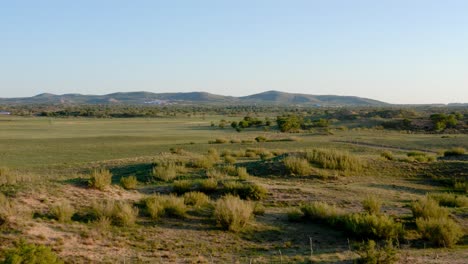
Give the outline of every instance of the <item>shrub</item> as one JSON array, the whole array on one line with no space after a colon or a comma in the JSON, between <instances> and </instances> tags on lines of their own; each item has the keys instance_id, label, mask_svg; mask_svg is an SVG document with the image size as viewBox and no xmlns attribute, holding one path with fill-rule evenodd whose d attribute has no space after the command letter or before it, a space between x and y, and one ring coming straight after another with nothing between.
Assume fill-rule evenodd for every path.
<instances>
[{"instance_id":1,"label":"shrub","mask_svg":"<svg viewBox=\"0 0 468 264\"><path fill-rule=\"evenodd\" d=\"M159 180L165 181L169 181L175 179L177 176L177 167L175 163L173 162L165 162L167 163L163 163L157 164L154 168L153 166L152 175L153 177Z\"/></svg>"},{"instance_id":2,"label":"shrub","mask_svg":"<svg viewBox=\"0 0 468 264\"><path fill-rule=\"evenodd\" d=\"M228 181L230 182L225 182L223 183L224 187L224 192L225 194L229 194L241 197L242 199L259 200L265 198L267 194L267 190L263 187L259 185L252 183L243 183L232 181Z\"/></svg>"},{"instance_id":3,"label":"shrub","mask_svg":"<svg viewBox=\"0 0 468 264\"><path fill-rule=\"evenodd\" d=\"M0 192L0 226L4 224L8 219L9 217L14 215L15 213L15 207L13 203L10 199L5 196Z\"/></svg>"},{"instance_id":4,"label":"shrub","mask_svg":"<svg viewBox=\"0 0 468 264\"><path fill-rule=\"evenodd\" d=\"M122 201L116 202L112 200L105 200L99 202L95 201L92 206L92 213L97 220L99 221L104 218L111 219L113 224L124 226L130 226L134 224L138 215L138 209L134 207L130 204Z\"/></svg>"},{"instance_id":5,"label":"shrub","mask_svg":"<svg viewBox=\"0 0 468 264\"><path fill-rule=\"evenodd\" d=\"M216 191L218 187L218 181L215 179L207 179L199 181L199 187L198 185L199 190L205 193L211 193Z\"/></svg>"},{"instance_id":6,"label":"shrub","mask_svg":"<svg viewBox=\"0 0 468 264\"><path fill-rule=\"evenodd\" d=\"M96 169L91 173L91 177L89 181L89 186L100 190L103 190L107 187L111 185L112 181L112 175L110 171L106 169Z\"/></svg>"},{"instance_id":7,"label":"shrub","mask_svg":"<svg viewBox=\"0 0 468 264\"><path fill-rule=\"evenodd\" d=\"M311 166L307 160L302 158L291 156L287 156L283 161L283 162L285 166L291 174L293 174L303 176L310 174L312 170Z\"/></svg>"},{"instance_id":8,"label":"shrub","mask_svg":"<svg viewBox=\"0 0 468 264\"><path fill-rule=\"evenodd\" d=\"M189 192L184 194L184 203L187 205L198 207L200 207L205 206L205 205L210 203L210 198L205 194L201 192Z\"/></svg>"},{"instance_id":9,"label":"shrub","mask_svg":"<svg viewBox=\"0 0 468 264\"><path fill-rule=\"evenodd\" d=\"M448 218L431 218L424 219L426 218L420 218L416 219L416 223L418 231L420 232L423 238L428 240L438 246L451 247L456 244L463 235L462 230L459 225L452 220Z\"/></svg>"},{"instance_id":10,"label":"shrub","mask_svg":"<svg viewBox=\"0 0 468 264\"><path fill-rule=\"evenodd\" d=\"M458 147L456 147L445 151L444 154L444 156L457 156L464 155L466 151L464 148Z\"/></svg>"},{"instance_id":11,"label":"shrub","mask_svg":"<svg viewBox=\"0 0 468 264\"><path fill-rule=\"evenodd\" d=\"M468 206L468 199L467 197L463 195L459 195L448 193L434 193L429 195L429 198L434 200L438 202L440 206L455 207L464 207Z\"/></svg>"},{"instance_id":12,"label":"shrub","mask_svg":"<svg viewBox=\"0 0 468 264\"><path fill-rule=\"evenodd\" d=\"M304 218L313 221L317 221L327 223L332 225L336 223L339 219L339 218L343 213L336 207L323 202L316 201L311 203L301 206L300 210L302 211Z\"/></svg>"},{"instance_id":13,"label":"shrub","mask_svg":"<svg viewBox=\"0 0 468 264\"><path fill-rule=\"evenodd\" d=\"M215 163L215 162L211 156L201 156L197 158L196 158L191 161L192 166L196 168L200 168L207 169L212 168Z\"/></svg>"},{"instance_id":14,"label":"shrub","mask_svg":"<svg viewBox=\"0 0 468 264\"><path fill-rule=\"evenodd\" d=\"M215 168L211 168L211 169L206 170L206 176L210 178L219 179L223 179L227 177L227 174L223 171L219 169Z\"/></svg>"},{"instance_id":15,"label":"shrub","mask_svg":"<svg viewBox=\"0 0 468 264\"><path fill-rule=\"evenodd\" d=\"M370 214L379 214L381 209L382 204L382 200L376 197L376 196L368 195L362 202L362 203L364 210Z\"/></svg>"},{"instance_id":16,"label":"shrub","mask_svg":"<svg viewBox=\"0 0 468 264\"><path fill-rule=\"evenodd\" d=\"M468 193L468 182L464 181L456 181L455 183L454 181L453 187L455 190L456 191L467 193Z\"/></svg>"},{"instance_id":17,"label":"shrub","mask_svg":"<svg viewBox=\"0 0 468 264\"><path fill-rule=\"evenodd\" d=\"M54 218L60 222L70 222L73 215L74 215L75 211L74 207L67 201L63 201L65 202L60 202L51 207L51 213Z\"/></svg>"},{"instance_id":18,"label":"shrub","mask_svg":"<svg viewBox=\"0 0 468 264\"><path fill-rule=\"evenodd\" d=\"M221 170L225 173L230 176L237 176L237 167L233 165L229 164L227 165L225 165L221 167Z\"/></svg>"},{"instance_id":19,"label":"shrub","mask_svg":"<svg viewBox=\"0 0 468 264\"><path fill-rule=\"evenodd\" d=\"M148 212L153 219L157 219L165 214L165 199L163 196L159 195L154 195L150 197L146 199L145 199L144 203Z\"/></svg>"},{"instance_id":20,"label":"shrub","mask_svg":"<svg viewBox=\"0 0 468 264\"><path fill-rule=\"evenodd\" d=\"M426 218L447 218L448 216L448 210L439 206L438 202L428 197L425 197L421 199L412 203L411 205L411 209L414 217L417 218L421 217Z\"/></svg>"},{"instance_id":21,"label":"shrub","mask_svg":"<svg viewBox=\"0 0 468 264\"><path fill-rule=\"evenodd\" d=\"M120 182L123 188L128 190L135 189L138 183L137 178L134 176L133 175L126 177L122 177L120 180Z\"/></svg>"},{"instance_id":22,"label":"shrub","mask_svg":"<svg viewBox=\"0 0 468 264\"><path fill-rule=\"evenodd\" d=\"M176 195L169 195L166 199L164 205L164 207L165 215L175 217L184 217L186 213L187 209L186 205L184 203L184 198L175 196Z\"/></svg>"},{"instance_id":23,"label":"shrub","mask_svg":"<svg viewBox=\"0 0 468 264\"><path fill-rule=\"evenodd\" d=\"M252 203L248 201L244 201L237 197L232 195L228 195L219 199L216 203L215 208L213 214L216 221L223 229L232 231L236 232L239 231L247 225L251 218L253 213L253 207Z\"/></svg>"},{"instance_id":24,"label":"shrub","mask_svg":"<svg viewBox=\"0 0 468 264\"><path fill-rule=\"evenodd\" d=\"M265 213L265 208L261 203L257 202L256 204L255 202L253 214L256 215L264 215Z\"/></svg>"},{"instance_id":25,"label":"shrub","mask_svg":"<svg viewBox=\"0 0 468 264\"><path fill-rule=\"evenodd\" d=\"M39 245L29 244L21 240L14 248L9 249L5 251L5 260L1 263L10 264L18 264L22 263L33 264L59 264L64 263L50 248L43 245Z\"/></svg>"},{"instance_id":26,"label":"shrub","mask_svg":"<svg viewBox=\"0 0 468 264\"><path fill-rule=\"evenodd\" d=\"M388 160L394 160L394 157L392 152L388 151L385 151L381 153L380 156Z\"/></svg>"},{"instance_id":27,"label":"shrub","mask_svg":"<svg viewBox=\"0 0 468 264\"><path fill-rule=\"evenodd\" d=\"M250 176L245 167L237 167L236 172L237 172L237 176L238 176L240 180L247 180Z\"/></svg>"},{"instance_id":28,"label":"shrub","mask_svg":"<svg viewBox=\"0 0 468 264\"><path fill-rule=\"evenodd\" d=\"M259 136L254 139L258 142L263 142L267 141L267 138L263 136Z\"/></svg>"},{"instance_id":29,"label":"shrub","mask_svg":"<svg viewBox=\"0 0 468 264\"><path fill-rule=\"evenodd\" d=\"M426 154L421 152L413 151L410 152L408 152L407 155L409 157L426 156Z\"/></svg>"},{"instance_id":30,"label":"shrub","mask_svg":"<svg viewBox=\"0 0 468 264\"><path fill-rule=\"evenodd\" d=\"M363 242L359 247L358 253L360 257L357 261L357 263L374 264L388 264L395 263L398 259L397 254L396 256L397 251L394 245L392 240L387 240L385 247L378 246L374 240L368 240L367 243Z\"/></svg>"},{"instance_id":31,"label":"shrub","mask_svg":"<svg viewBox=\"0 0 468 264\"><path fill-rule=\"evenodd\" d=\"M114 207L113 216L113 220L117 225L124 226L130 226L134 225L135 222L138 215L138 209L134 207L128 203L124 202L117 202Z\"/></svg>"},{"instance_id":32,"label":"shrub","mask_svg":"<svg viewBox=\"0 0 468 264\"><path fill-rule=\"evenodd\" d=\"M297 208L291 208L287 213L288 220L292 222L297 222L301 220L304 216L304 215L301 209Z\"/></svg>"},{"instance_id":33,"label":"shrub","mask_svg":"<svg viewBox=\"0 0 468 264\"><path fill-rule=\"evenodd\" d=\"M224 138L217 138L213 141L209 141L209 144L223 144L228 142L228 140Z\"/></svg>"},{"instance_id":34,"label":"shrub","mask_svg":"<svg viewBox=\"0 0 468 264\"><path fill-rule=\"evenodd\" d=\"M173 183L172 190L175 193L179 194L183 194L190 191L191 190L193 186L193 182L189 180L178 180Z\"/></svg>"},{"instance_id":35,"label":"shrub","mask_svg":"<svg viewBox=\"0 0 468 264\"><path fill-rule=\"evenodd\" d=\"M328 169L340 170L347 171L360 171L364 166L364 162L360 159L346 152L342 152L334 150L314 150L306 153L306 157L309 162L316 164L323 168Z\"/></svg>"},{"instance_id":36,"label":"shrub","mask_svg":"<svg viewBox=\"0 0 468 264\"><path fill-rule=\"evenodd\" d=\"M228 155L224 157L224 159L225 163L232 164L236 163L236 158L230 155Z\"/></svg>"},{"instance_id":37,"label":"shrub","mask_svg":"<svg viewBox=\"0 0 468 264\"><path fill-rule=\"evenodd\" d=\"M346 231L355 236L363 238L374 238L391 239L395 239L399 237L403 234L403 227L401 223L397 223L390 217L386 215L382 215L360 214L355 213L343 216L341 220Z\"/></svg>"}]
</instances>

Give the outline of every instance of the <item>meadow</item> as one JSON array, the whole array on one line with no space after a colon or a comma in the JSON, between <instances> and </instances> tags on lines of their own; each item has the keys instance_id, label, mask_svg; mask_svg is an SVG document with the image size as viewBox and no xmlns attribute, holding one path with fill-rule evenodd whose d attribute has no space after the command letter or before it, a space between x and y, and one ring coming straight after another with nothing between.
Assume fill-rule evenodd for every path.
<instances>
[{"instance_id":1,"label":"meadow","mask_svg":"<svg viewBox=\"0 0 468 264\"><path fill-rule=\"evenodd\" d=\"M90 118L0 117L0 259L8 263L10 256L22 254L22 247L40 247L44 255L53 255L68 263L350 263L357 261L365 263L464 263L468 257L468 196L468 159L466 153L444 154L447 149L468 149L468 134L420 133L372 128L341 129L344 124L337 123L325 130L315 129L298 133L282 133L277 129L248 128L238 132L230 127L222 128L210 125L222 119L237 120L241 117L207 115L202 117L123 118L107 119Z\"/></svg>"}]
</instances>

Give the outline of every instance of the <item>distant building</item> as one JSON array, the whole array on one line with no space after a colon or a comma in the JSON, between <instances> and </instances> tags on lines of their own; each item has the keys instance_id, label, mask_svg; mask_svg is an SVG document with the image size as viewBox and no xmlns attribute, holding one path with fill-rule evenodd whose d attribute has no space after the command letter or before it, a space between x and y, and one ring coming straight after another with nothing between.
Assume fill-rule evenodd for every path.
<instances>
[{"instance_id":1,"label":"distant building","mask_svg":"<svg viewBox=\"0 0 468 264\"><path fill-rule=\"evenodd\" d=\"M11 115L11 112L4 111L0 111L0 115Z\"/></svg>"}]
</instances>

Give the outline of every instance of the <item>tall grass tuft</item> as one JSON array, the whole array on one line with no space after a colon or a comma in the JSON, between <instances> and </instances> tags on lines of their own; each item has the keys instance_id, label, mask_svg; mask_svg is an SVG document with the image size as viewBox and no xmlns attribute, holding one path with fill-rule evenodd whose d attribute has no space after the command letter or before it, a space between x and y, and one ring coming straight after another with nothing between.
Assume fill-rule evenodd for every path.
<instances>
[{"instance_id":1,"label":"tall grass tuft","mask_svg":"<svg viewBox=\"0 0 468 264\"><path fill-rule=\"evenodd\" d=\"M250 176L250 174L248 173L246 168L244 167L237 167L236 171L237 177L238 175L239 180L247 180Z\"/></svg>"},{"instance_id":2,"label":"tall grass tuft","mask_svg":"<svg viewBox=\"0 0 468 264\"><path fill-rule=\"evenodd\" d=\"M467 207L468 205L468 198L464 195L460 195L449 193L433 193L428 195L429 197L430 198L438 202L440 206L455 207Z\"/></svg>"},{"instance_id":3,"label":"tall grass tuft","mask_svg":"<svg viewBox=\"0 0 468 264\"><path fill-rule=\"evenodd\" d=\"M319 149L317 150L308 151L305 155L308 161L317 165L323 168L328 169L347 171L361 171L365 164L362 160L353 155L349 153L335 150L323 150Z\"/></svg>"},{"instance_id":4,"label":"tall grass tuft","mask_svg":"<svg viewBox=\"0 0 468 264\"><path fill-rule=\"evenodd\" d=\"M66 222L70 222L73 215L74 215L75 211L74 207L67 201L62 201L52 206L51 211L52 216L57 220L60 222L64 223Z\"/></svg>"},{"instance_id":5,"label":"tall grass tuft","mask_svg":"<svg viewBox=\"0 0 468 264\"><path fill-rule=\"evenodd\" d=\"M291 174L303 176L311 174L312 168L307 159L302 158L293 156L287 156L283 161L284 164L287 169Z\"/></svg>"},{"instance_id":6,"label":"tall grass tuft","mask_svg":"<svg viewBox=\"0 0 468 264\"><path fill-rule=\"evenodd\" d=\"M449 218L417 218L416 221L417 229L421 234L423 238L428 240L438 246L451 247L456 244L459 240L464 235L462 230L458 224Z\"/></svg>"},{"instance_id":7,"label":"tall grass tuft","mask_svg":"<svg viewBox=\"0 0 468 264\"><path fill-rule=\"evenodd\" d=\"M98 189L102 191L106 188L111 185L112 181L112 175L110 171L106 169L96 169L91 173L91 177L89 181L89 185L90 187Z\"/></svg>"},{"instance_id":8,"label":"tall grass tuft","mask_svg":"<svg viewBox=\"0 0 468 264\"><path fill-rule=\"evenodd\" d=\"M181 217L185 217L187 209L186 205L184 203L184 198L173 195L166 196L160 195L154 195L144 200L144 203L148 212L153 219L157 219L163 216Z\"/></svg>"},{"instance_id":9,"label":"tall grass tuft","mask_svg":"<svg viewBox=\"0 0 468 264\"><path fill-rule=\"evenodd\" d=\"M201 192L189 192L184 194L184 202L187 206L188 205L196 207L202 207L210 203L210 198L205 194Z\"/></svg>"},{"instance_id":10,"label":"tall grass tuft","mask_svg":"<svg viewBox=\"0 0 468 264\"><path fill-rule=\"evenodd\" d=\"M460 147L454 147L454 148L447 150L444 152L444 156L460 156L465 154L466 150L464 148Z\"/></svg>"},{"instance_id":11,"label":"tall grass tuft","mask_svg":"<svg viewBox=\"0 0 468 264\"><path fill-rule=\"evenodd\" d=\"M134 176L133 175L126 177L122 177L120 180L120 182L123 188L129 190L137 189L136 188L138 182L137 178Z\"/></svg>"},{"instance_id":12,"label":"tall grass tuft","mask_svg":"<svg viewBox=\"0 0 468 264\"><path fill-rule=\"evenodd\" d=\"M445 208L440 207L437 201L426 196L426 197L423 198L416 201L411 204L411 209L414 217L417 218L421 218L419 217L426 218L447 218L448 216L448 210Z\"/></svg>"},{"instance_id":13,"label":"tall grass tuft","mask_svg":"<svg viewBox=\"0 0 468 264\"><path fill-rule=\"evenodd\" d=\"M380 212L382 204L382 200L377 197L372 195L368 195L362 202L362 207L363 205L364 210L370 214L380 214Z\"/></svg>"},{"instance_id":14,"label":"tall grass tuft","mask_svg":"<svg viewBox=\"0 0 468 264\"><path fill-rule=\"evenodd\" d=\"M136 208L129 204L130 203L120 201L120 202L115 203L114 209L113 212L113 219L117 225L124 226L131 226L135 224L137 216L138 216L138 208Z\"/></svg>"},{"instance_id":15,"label":"tall grass tuft","mask_svg":"<svg viewBox=\"0 0 468 264\"><path fill-rule=\"evenodd\" d=\"M304 218L313 221L317 221L326 223L332 225L336 223L343 214L343 212L334 206L324 202L316 201L305 205L301 206L300 210L301 210Z\"/></svg>"},{"instance_id":16,"label":"tall grass tuft","mask_svg":"<svg viewBox=\"0 0 468 264\"><path fill-rule=\"evenodd\" d=\"M170 181L176 178L177 176L177 166L174 161L169 161L167 162L161 162L157 164L153 167L152 174L153 177L159 180L166 181Z\"/></svg>"},{"instance_id":17,"label":"tall grass tuft","mask_svg":"<svg viewBox=\"0 0 468 264\"><path fill-rule=\"evenodd\" d=\"M252 203L248 201L244 201L237 197L232 195L228 195L219 199L216 203L215 208L213 214L217 222L223 229L232 231L237 232L243 229L248 223L253 215L254 207Z\"/></svg>"}]
</instances>

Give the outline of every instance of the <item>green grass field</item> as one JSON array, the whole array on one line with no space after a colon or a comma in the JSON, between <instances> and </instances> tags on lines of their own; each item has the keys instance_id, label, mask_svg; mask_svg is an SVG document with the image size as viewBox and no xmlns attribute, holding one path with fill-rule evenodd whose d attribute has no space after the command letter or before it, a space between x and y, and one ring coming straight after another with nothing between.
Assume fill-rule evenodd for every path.
<instances>
[{"instance_id":1,"label":"green grass field","mask_svg":"<svg viewBox=\"0 0 468 264\"><path fill-rule=\"evenodd\" d=\"M440 157L441 151L454 147L468 148L468 134L410 134L394 131L363 129L318 131L291 134L257 129L247 129L239 133L229 127L222 129L210 126L211 122L230 117L208 116L206 118L100 119L72 118L31 118L1 117L0 122L0 167L6 171L0 180L0 189L15 206L14 213L0 202L0 221L3 210L8 213L4 224L0 223L0 249L11 247L20 237L31 243L47 245L68 263L222 263L234 261L240 263L293 263L330 262L351 263L359 257L357 245L368 238L350 234L337 227L307 220L288 221L288 212L312 201L319 201L333 204L347 213L363 212L361 201L372 193L383 201L381 212L404 225L405 233L399 237L398 256L400 262L429 263L464 263L467 257L468 207L461 202L462 206L448 208L450 216L462 229L463 235L452 248L436 246L419 234L409 206L412 202L430 193L450 192L466 199L466 193L454 185L468 181L466 155L447 159ZM211 215L215 201L236 188L255 185L265 189L267 193L254 203L264 208L264 213L254 217L238 232L224 231ZM202 190L199 182L217 176L215 189L207 193L212 201L209 206L200 208L190 205L183 217L168 214L153 220L142 202L155 192L164 195L174 192L177 181L185 180L192 190ZM284 157L313 149L334 150L354 158L364 164L362 168L355 170L329 169L309 160L311 168L302 176L291 174L283 164ZM93 204L109 200L126 202L139 209L134 225L121 226L117 223L107 224L97 221L89 212ZM240 180L228 173L207 177L209 169L191 165L211 149L217 149L212 166L220 170L226 166L222 153L233 157L234 166L247 168L250 177ZM94 168L108 168L113 175L112 184L102 191L88 187L89 172ZM161 181L152 177L153 161L174 161L175 179ZM75 211L69 223L55 220L50 208L66 200L74 207ZM133 190L125 190L119 184L121 177L135 175L139 182ZM411 151L419 151L436 159L429 162L409 159L406 154ZM389 161L381 157L383 151L391 152L395 158ZM208 144L218 138L224 138L229 142L222 144ZM266 137L270 142L255 142L257 136ZM371 238L383 243L385 239Z\"/></svg>"}]
</instances>

